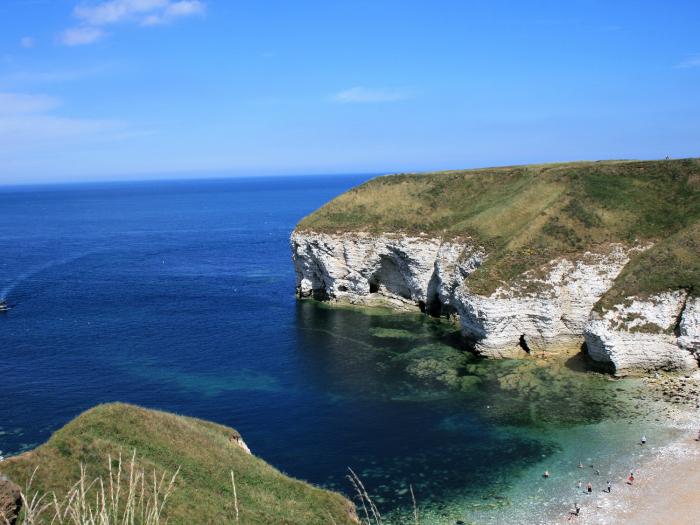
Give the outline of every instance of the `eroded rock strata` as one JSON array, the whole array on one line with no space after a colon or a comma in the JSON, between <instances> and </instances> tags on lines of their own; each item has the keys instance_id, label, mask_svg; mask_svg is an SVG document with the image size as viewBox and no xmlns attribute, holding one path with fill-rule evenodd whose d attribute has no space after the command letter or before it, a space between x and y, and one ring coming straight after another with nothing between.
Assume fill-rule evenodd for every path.
<instances>
[{"instance_id":1,"label":"eroded rock strata","mask_svg":"<svg viewBox=\"0 0 700 525\"><path fill-rule=\"evenodd\" d=\"M326 233L294 231L291 240L299 296L364 305L384 305L404 309L419 309L428 314L458 317L463 334L473 341L477 352L488 357L511 357L530 353L579 348L586 342L590 358L608 364L619 374L640 370L687 370L697 368L700 355L700 300L685 291L674 291L646 298L629 297L622 304L598 311L594 309L633 255L648 246L626 247L621 244L608 244L594 252L585 252L574 260L559 258L534 271L527 272L514 282L501 284L491 295L470 292L469 277L489 256L485 249L468 238L443 239L429 235L372 234L363 232Z\"/></svg>"},{"instance_id":2,"label":"eroded rock strata","mask_svg":"<svg viewBox=\"0 0 700 525\"><path fill-rule=\"evenodd\" d=\"M697 368L700 345L700 316L698 312L698 299L689 296L687 291L682 290L658 294L645 299L629 298L622 304L618 304L599 313L593 311L585 329L585 337L589 354L594 360L612 363L616 370L652 370L656 369L677 370L687 370Z\"/></svg>"}]
</instances>

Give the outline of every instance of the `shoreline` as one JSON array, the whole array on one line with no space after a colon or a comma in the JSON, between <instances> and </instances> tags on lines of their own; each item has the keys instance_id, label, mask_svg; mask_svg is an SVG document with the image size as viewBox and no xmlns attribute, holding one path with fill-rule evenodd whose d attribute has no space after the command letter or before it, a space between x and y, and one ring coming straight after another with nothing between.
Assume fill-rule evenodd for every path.
<instances>
[{"instance_id":1,"label":"shoreline","mask_svg":"<svg viewBox=\"0 0 700 525\"><path fill-rule=\"evenodd\" d=\"M579 517L569 513L556 522L561 525L574 523L581 525L617 525L621 524L650 525L700 524L700 443L697 439L700 428L700 415L696 409L676 408L669 424L684 432L681 438L656 448L649 442L645 445L638 445L640 462L634 470L634 485L627 484L627 472L612 479L612 492L608 493L604 491L606 480L602 480L601 486L594 487L594 498L589 498L583 491L578 502L581 507ZM690 380L700 386L700 375L696 373Z\"/></svg>"}]
</instances>

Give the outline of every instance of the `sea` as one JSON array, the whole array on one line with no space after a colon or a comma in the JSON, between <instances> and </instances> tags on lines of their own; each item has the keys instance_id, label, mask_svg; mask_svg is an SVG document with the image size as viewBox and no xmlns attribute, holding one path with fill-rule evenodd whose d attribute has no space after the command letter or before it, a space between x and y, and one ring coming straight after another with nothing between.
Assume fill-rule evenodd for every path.
<instances>
[{"instance_id":1,"label":"sea","mask_svg":"<svg viewBox=\"0 0 700 525\"><path fill-rule=\"evenodd\" d=\"M422 525L466 523L552 523L586 498L577 483L593 481L597 492L609 478L615 481L676 435L659 416L666 409L648 397L642 380L615 380L591 370L583 358L572 356L552 360L486 361L469 354L455 324L422 315L297 301L289 238L297 222L336 195L372 177L368 175L328 175L0 187L0 296L13 308L0 316L0 455L9 456L37 447L66 422L98 403L121 401L211 420L238 429L254 453L290 476L354 496L347 475L351 467L363 481L388 524L406 523L413 514L412 489ZM650 444L642 451L636 443L643 432Z\"/></svg>"}]
</instances>

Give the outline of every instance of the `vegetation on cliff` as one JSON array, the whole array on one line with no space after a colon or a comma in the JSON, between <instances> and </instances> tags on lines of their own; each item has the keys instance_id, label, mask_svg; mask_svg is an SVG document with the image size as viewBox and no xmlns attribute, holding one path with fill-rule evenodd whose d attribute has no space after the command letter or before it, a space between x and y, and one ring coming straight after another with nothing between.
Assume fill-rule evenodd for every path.
<instances>
[{"instance_id":1,"label":"vegetation on cliff","mask_svg":"<svg viewBox=\"0 0 700 525\"><path fill-rule=\"evenodd\" d=\"M79 416L54 434L47 443L30 452L8 459L0 465L0 471L21 486L25 486L36 467L32 489L44 493L54 492L60 500L81 476L81 464L86 468L88 481L98 477L109 481L107 458L111 457L116 470L118 456L130 459L135 449L139 471L163 473L168 480L178 471L172 492L163 510L163 521L173 524L216 524L223 523L307 525L354 524L352 504L340 495L314 487L306 483L287 477L263 461L251 455L238 445L239 434L231 428L205 421L118 403L99 406ZM236 496L234 497L231 470L235 473ZM93 502L98 484L91 487ZM236 505L240 514L236 520Z\"/></svg>"},{"instance_id":2,"label":"vegetation on cliff","mask_svg":"<svg viewBox=\"0 0 700 525\"><path fill-rule=\"evenodd\" d=\"M601 251L610 242L623 243L629 246L655 243L652 248L634 258L608 297L649 294L669 289L683 288L697 290L700 285L700 269L698 265L698 233L700 222L700 158L662 161L611 161L550 164L417 174L402 174L378 177L341 195L301 221L298 230L330 233L356 231L436 235L445 238L470 238L487 249L488 259L469 279L469 288L478 293L489 293L499 286L560 256L576 257L586 251Z\"/></svg>"}]
</instances>

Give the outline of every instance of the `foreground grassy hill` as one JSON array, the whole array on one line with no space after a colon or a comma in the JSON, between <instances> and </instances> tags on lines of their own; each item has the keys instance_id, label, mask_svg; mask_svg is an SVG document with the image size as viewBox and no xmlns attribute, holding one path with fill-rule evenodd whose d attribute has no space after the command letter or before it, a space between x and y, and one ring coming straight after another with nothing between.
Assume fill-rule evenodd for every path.
<instances>
[{"instance_id":1,"label":"foreground grassy hill","mask_svg":"<svg viewBox=\"0 0 700 525\"><path fill-rule=\"evenodd\" d=\"M124 404L109 404L99 406L81 415L54 434L47 443L32 451L7 460L0 465L1 472L23 487L37 466L37 471L32 487L42 492L54 491L60 499L79 478L81 462L86 467L89 481L99 476L108 481L108 454L116 469L116 458L121 453L127 463L136 449L138 466L148 472L166 473L167 480L180 468L173 492L164 509L164 516L170 524L212 524L235 523L235 503L230 472L235 472L240 523L247 525L266 525L273 524L304 525L353 524L352 505L342 496L287 477L263 461L247 453L231 439L239 437L235 430L213 423Z\"/></svg>"},{"instance_id":2,"label":"foreground grassy hill","mask_svg":"<svg viewBox=\"0 0 700 525\"><path fill-rule=\"evenodd\" d=\"M378 177L341 195L301 221L297 230L323 232L355 231L433 234L447 238L470 237L486 248L489 255L486 263L469 278L469 288L478 293L490 293L503 281L508 281L559 256L601 250L611 241L632 245L653 242L655 246L632 261L610 296L646 294L674 288L699 289L700 158L663 161L611 161L550 164L417 174L403 174Z\"/></svg>"}]
</instances>

